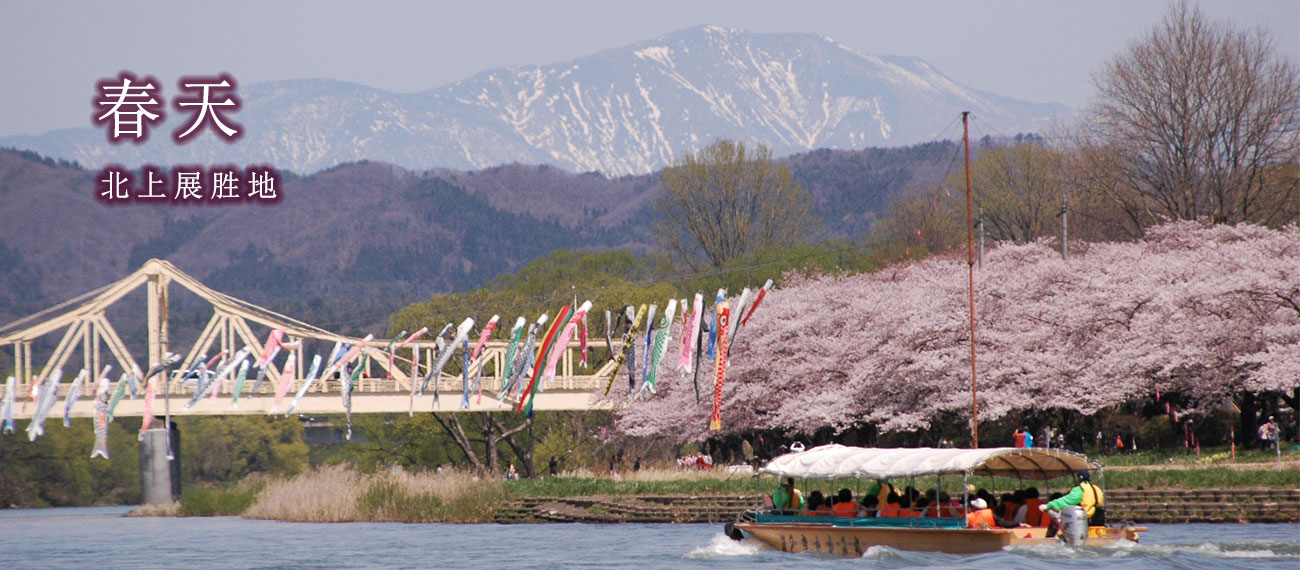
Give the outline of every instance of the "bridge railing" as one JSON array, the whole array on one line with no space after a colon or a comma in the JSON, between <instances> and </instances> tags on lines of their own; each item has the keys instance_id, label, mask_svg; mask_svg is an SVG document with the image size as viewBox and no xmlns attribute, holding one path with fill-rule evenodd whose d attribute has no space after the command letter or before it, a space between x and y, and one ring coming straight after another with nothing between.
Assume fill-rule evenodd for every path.
<instances>
[{"instance_id":1,"label":"bridge railing","mask_svg":"<svg viewBox=\"0 0 1300 570\"><path fill-rule=\"evenodd\" d=\"M411 373L415 364L413 350L420 350L417 388L436 354L434 343L423 343L396 351L393 370L389 370L385 343L371 342L368 347L372 356L368 361L361 361L366 367L354 388L354 393L371 394L409 393L411 389ZM589 366L580 365L580 345L574 341L565 350L557 365L555 378L542 386L545 391L587 392L605 389L614 364L605 347L590 347L588 352ZM508 342L488 342L477 360L470 363L471 389L478 389L473 383L479 367L484 367L479 382L483 391L497 394L503 383L504 362ZM460 369L460 355L456 354L437 381L437 389L444 393L461 393L465 381L459 373L453 374L446 371ZM190 396L199 387L194 378L184 382L177 381L184 371L173 370L168 392L172 396ZM340 380L336 375L332 378L316 379L308 394L339 393ZM293 357L299 359L287 390L290 395L296 393L306 381L302 361L306 356L293 352ZM58 391L59 399L66 398L77 373L65 370ZM88 378L80 388L79 398L94 398L97 379ZM268 378L259 389L258 395L275 394L280 379ZM16 386L16 400L25 400L31 392L31 382L17 382ZM219 388L219 396L233 396L234 377L227 377ZM254 382L250 377L244 385L245 395L253 388ZM425 394L430 393L436 388L431 380ZM119 375L113 374L110 381L116 384ZM614 349L619 351L620 345L615 343ZM382 358L374 357L377 352Z\"/></svg>"}]
</instances>

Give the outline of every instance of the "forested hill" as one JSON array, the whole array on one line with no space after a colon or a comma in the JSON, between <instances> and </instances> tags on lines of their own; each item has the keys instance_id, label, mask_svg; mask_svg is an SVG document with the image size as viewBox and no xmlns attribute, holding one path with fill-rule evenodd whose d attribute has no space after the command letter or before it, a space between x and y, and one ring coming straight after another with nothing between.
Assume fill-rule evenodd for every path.
<instances>
[{"instance_id":1,"label":"forested hill","mask_svg":"<svg viewBox=\"0 0 1300 570\"><path fill-rule=\"evenodd\" d=\"M365 162L341 166L304 178L282 175L282 202L273 206L107 206L93 198L94 173L70 164L58 163L26 153L2 151L0 155L0 292L0 322L6 322L126 276L150 257L166 258L214 288L300 318L332 322L353 317L362 304L381 326L390 312L405 303L441 292L472 288L502 272L512 270L556 248L643 248L649 238L646 228L633 224L561 223L554 218L493 207L483 192L472 193L440 176L416 174L385 164ZM581 213L583 204L569 206Z\"/></svg>"},{"instance_id":2,"label":"forested hill","mask_svg":"<svg viewBox=\"0 0 1300 570\"><path fill-rule=\"evenodd\" d=\"M500 273L513 271L557 248L651 250L653 202L660 193L658 174L610 178L594 173L573 174L549 166L509 165L477 171L434 170L422 174L377 162L349 163L304 178L282 172L283 202L270 207L256 205L196 207L126 205L110 207L94 199L94 172L73 164L46 159L32 153L0 149L0 322L7 322L123 277L151 257L165 258L216 289L322 325L346 320L351 326L379 325L397 307L440 293L473 289ZM813 196L815 213L825 219L827 237L858 239L905 186L935 184L949 166L956 144L944 142L904 148L809 152L782 160Z\"/></svg>"}]
</instances>

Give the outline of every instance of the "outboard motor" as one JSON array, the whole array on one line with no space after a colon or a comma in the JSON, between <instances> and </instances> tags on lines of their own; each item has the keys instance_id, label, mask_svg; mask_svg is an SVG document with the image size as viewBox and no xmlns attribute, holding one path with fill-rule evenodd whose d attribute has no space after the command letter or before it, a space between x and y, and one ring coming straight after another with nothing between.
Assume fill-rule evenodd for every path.
<instances>
[{"instance_id":1,"label":"outboard motor","mask_svg":"<svg viewBox=\"0 0 1300 570\"><path fill-rule=\"evenodd\" d=\"M1078 505L1068 507L1062 510L1060 519L1061 529L1059 537L1065 543L1076 546L1082 546L1087 536L1089 528L1089 522L1084 509Z\"/></svg>"},{"instance_id":2,"label":"outboard motor","mask_svg":"<svg viewBox=\"0 0 1300 570\"><path fill-rule=\"evenodd\" d=\"M743 532L735 527L733 522L729 522L724 525L724 534L735 541L740 541L744 539Z\"/></svg>"}]
</instances>

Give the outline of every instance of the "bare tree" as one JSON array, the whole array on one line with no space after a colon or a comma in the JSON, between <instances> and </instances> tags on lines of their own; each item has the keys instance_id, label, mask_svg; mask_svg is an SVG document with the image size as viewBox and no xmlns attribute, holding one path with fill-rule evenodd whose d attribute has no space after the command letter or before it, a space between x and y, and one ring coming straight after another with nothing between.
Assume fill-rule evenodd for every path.
<instances>
[{"instance_id":1,"label":"bare tree","mask_svg":"<svg viewBox=\"0 0 1300 570\"><path fill-rule=\"evenodd\" d=\"M1024 243L1045 235L1054 235L1059 226L1058 215L1064 193L1059 173L1062 160L1060 154L1034 143L1020 143L1012 146L992 148L983 152L971 168L972 182L976 196L976 205L981 209L987 234L993 239ZM958 184L959 174L950 178L949 185Z\"/></svg>"},{"instance_id":2,"label":"bare tree","mask_svg":"<svg viewBox=\"0 0 1300 570\"><path fill-rule=\"evenodd\" d=\"M722 266L726 261L766 247L792 244L816 229L816 221L811 212L811 197L801 186L795 183L787 167L773 165L769 148L759 145L751 150L743 143L720 140L694 154L688 154L661 174L665 195L654 205L662 218L656 223L659 244L671 255L696 270Z\"/></svg>"},{"instance_id":3,"label":"bare tree","mask_svg":"<svg viewBox=\"0 0 1300 570\"><path fill-rule=\"evenodd\" d=\"M1091 111L1091 132L1084 137L1091 157L1117 170L1081 189L1102 194L1111 204L1120 206L1138 231L1162 218L1187 219L1206 217L1225 224L1247 221L1276 227L1300 218L1300 180L1293 165L1300 161L1300 84L1295 63L1276 52L1266 31L1240 31L1229 23L1210 20L1195 6L1179 1L1170 6L1161 24L1106 65L1093 79L1100 96Z\"/></svg>"}]
</instances>

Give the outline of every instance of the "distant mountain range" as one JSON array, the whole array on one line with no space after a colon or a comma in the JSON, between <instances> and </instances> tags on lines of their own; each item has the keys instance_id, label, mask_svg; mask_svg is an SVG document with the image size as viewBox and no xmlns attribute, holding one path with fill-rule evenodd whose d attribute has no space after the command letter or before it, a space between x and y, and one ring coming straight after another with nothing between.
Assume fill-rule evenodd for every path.
<instances>
[{"instance_id":1,"label":"distant mountain range","mask_svg":"<svg viewBox=\"0 0 1300 570\"><path fill-rule=\"evenodd\" d=\"M985 134L1041 131L1052 117L1069 111L1064 105L1031 103L963 87L918 58L870 56L813 33L761 34L706 25L559 64L518 66L489 70L450 85L419 93L397 94L356 84L322 79L279 81L240 86L243 109L232 117L245 128L242 140L229 146L210 134L179 147L166 135L184 119L173 112L146 145L109 145L101 128L68 129L39 135L0 138L0 147L27 149L97 169L105 164L266 164L308 174L348 162L374 159L417 171L439 168L474 170L512 163L551 165L572 172L597 171L611 177L651 173L719 137L765 144L779 157L819 149L849 149L908 145L935 140L962 110L974 111Z\"/></svg>"},{"instance_id":2,"label":"distant mountain range","mask_svg":"<svg viewBox=\"0 0 1300 570\"><path fill-rule=\"evenodd\" d=\"M143 205L109 206L94 199L95 172L23 151L0 150L0 325L126 276L150 257L164 258L216 289L320 325L348 333L354 327L380 326L394 309L439 293L469 290L504 272L513 271L556 248L621 249L643 252L653 248L653 201L662 193L657 174L608 178L595 173L575 174L545 165L508 165L472 171L442 169L417 173L389 164L368 161L342 165L304 177L285 175L278 205L201 206ZM904 187L931 184L946 173L959 146L953 142L942 142L903 148L854 151L818 150L782 160L811 195L816 215L824 219L828 237L856 239ZM174 299L174 315L183 308L184 299Z\"/></svg>"}]
</instances>

